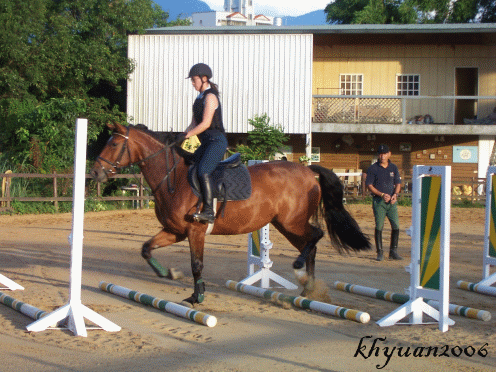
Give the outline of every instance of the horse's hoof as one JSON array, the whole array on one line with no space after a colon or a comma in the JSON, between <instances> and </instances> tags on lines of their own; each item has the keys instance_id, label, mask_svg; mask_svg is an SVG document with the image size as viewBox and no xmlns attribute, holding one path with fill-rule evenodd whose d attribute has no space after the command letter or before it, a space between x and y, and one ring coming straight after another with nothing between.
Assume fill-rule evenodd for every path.
<instances>
[{"instance_id":1,"label":"horse's hoof","mask_svg":"<svg viewBox=\"0 0 496 372\"><path fill-rule=\"evenodd\" d=\"M190 298L182 300L180 304L183 306L190 308L194 308L194 300L191 296Z\"/></svg>"},{"instance_id":2,"label":"horse's hoof","mask_svg":"<svg viewBox=\"0 0 496 372\"><path fill-rule=\"evenodd\" d=\"M309 277L306 271L307 270L303 270L299 269L301 270L294 270L295 277L302 286L305 287L309 280Z\"/></svg>"},{"instance_id":3,"label":"horse's hoof","mask_svg":"<svg viewBox=\"0 0 496 372\"><path fill-rule=\"evenodd\" d=\"M299 259L295 260L293 264L293 268L296 270L298 270L302 269L304 265L304 261Z\"/></svg>"},{"instance_id":4,"label":"horse's hoof","mask_svg":"<svg viewBox=\"0 0 496 372\"><path fill-rule=\"evenodd\" d=\"M182 279L184 276L183 272L174 268L170 268L169 270L169 274L167 277L168 279L175 280Z\"/></svg>"}]
</instances>

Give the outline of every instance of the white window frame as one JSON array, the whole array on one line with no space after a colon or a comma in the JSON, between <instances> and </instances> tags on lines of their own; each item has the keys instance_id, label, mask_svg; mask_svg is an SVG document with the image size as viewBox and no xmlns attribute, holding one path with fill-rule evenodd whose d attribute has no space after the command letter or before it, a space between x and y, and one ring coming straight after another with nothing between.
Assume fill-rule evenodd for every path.
<instances>
[{"instance_id":1,"label":"white window frame","mask_svg":"<svg viewBox=\"0 0 496 372\"><path fill-rule=\"evenodd\" d=\"M420 74L396 74L396 96L420 96Z\"/></svg>"},{"instance_id":2,"label":"white window frame","mask_svg":"<svg viewBox=\"0 0 496 372\"><path fill-rule=\"evenodd\" d=\"M364 81L363 74L340 74L340 95L363 95L363 90Z\"/></svg>"}]
</instances>

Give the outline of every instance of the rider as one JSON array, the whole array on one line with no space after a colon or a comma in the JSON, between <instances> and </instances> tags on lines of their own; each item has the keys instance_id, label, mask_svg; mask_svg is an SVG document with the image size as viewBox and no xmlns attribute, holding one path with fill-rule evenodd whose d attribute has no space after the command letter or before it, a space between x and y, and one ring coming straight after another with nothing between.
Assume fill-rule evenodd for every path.
<instances>
[{"instance_id":1,"label":"rider","mask_svg":"<svg viewBox=\"0 0 496 372\"><path fill-rule=\"evenodd\" d=\"M203 63L198 63L191 68L187 78L190 78L193 86L199 93L193 105L193 115L191 123L179 137L181 141L195 135L199 137L201 144L194 154L194 161L197 166L197 172L203 196L203 209L201 213L196 213L192 216L198 221L203 222L213 223L215 219L213 208L213 184L211 178L211 174L222 159L226 151L228 145L223 124L221 107L219 99L219 95L218 86L210 81L213 75L209 66Z\"/></svg>"}]
</instances>

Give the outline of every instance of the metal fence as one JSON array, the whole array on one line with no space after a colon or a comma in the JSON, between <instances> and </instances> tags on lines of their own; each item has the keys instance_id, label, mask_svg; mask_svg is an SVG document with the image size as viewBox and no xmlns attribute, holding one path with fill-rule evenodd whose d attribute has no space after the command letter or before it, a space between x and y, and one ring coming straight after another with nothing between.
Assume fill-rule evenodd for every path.
<instances>
[{"instance_id":1,"label":"metal fence","mask_svg":"<svg viewBox=\"0 0 496 372\"><path fill-rule=\"evenodd\" d=\"M401 99L397 98L363 98L323 97L314 97L314 122L323 123L378 123L399 124L402 122L401 109Z\"/></svg>"},{"instance_id":2,"label":"metal fence","mask_svg":"<svg viewBox=\"0 0 496 372\"><path fill-rule=\"evenodd\" d=\"M451 181L451 197L453 204L457 204L465 202L478 203L484 204L486 199L486 178L453 178ZM335 172L340 179L344 187L344 195L345 199L364 199L372 195L365 186L365 174L357 172ZM402 188L398 198L403 199L410 199L412 196L412 184L411 177L402 175Z\"/></svg>"},{"instance_id":3,"label":"metal fence","mask_svg":"<svg viewBox=\"0 0 496 372\"><path fill-rule=\"evenodd\" d=\"M485 118L492 113L496 106L496 96L419 96L357 95L313 95L313 123L347 123L370 124L401 124L414 123L417 117L425 116L429 114L434 123L447 124L453 124L456 120L455 115L456 107L462 102L471 104L475 113L477 113L477 118L467 118L467 124L492 124L489 122L485 122ZM429 122L422 122L422 124L429 124Z\"/></svg>"}]
</instances>

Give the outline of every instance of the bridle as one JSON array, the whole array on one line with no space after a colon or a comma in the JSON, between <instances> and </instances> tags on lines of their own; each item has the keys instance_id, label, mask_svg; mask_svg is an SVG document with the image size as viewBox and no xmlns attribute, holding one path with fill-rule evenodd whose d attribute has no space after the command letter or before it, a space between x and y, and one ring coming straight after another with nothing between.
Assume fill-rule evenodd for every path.
<instances>
[{"instance_id":1,"label":"bridle","mask_svg":"<svg viewBox=\"0 0 496 372\"><path fill-rule=\"evenodd\" d=\"M169 148L173 147L175 143L159 144L163 147L154 153L144 158L125 166L121 166L120 163L124 154L126 151L130 160L131 158L130 150L128 144L130 127L128 125L126 135L117 132L113 132L112 136L116 135L124 138L125 140L120 152L115 162L114 163L100 156L96 157L96 161L100 166L107 177L118 173L119 170L127 168L137 164L144 163L148 160L155 157L165 151L166 157L166 174L158 184L152 191L152 195L159 189L163 182L167 180L168 190L171 194L175 192L174 183L175 185L175 170L179 161L179 155L177 155L175 151L166 151ZM112 168L110 170L104 169L102 162L109 164ZM169 158L171 152L173 164L169 170ZM171 175L173 172L174 182L171 182Z\"/></svg>"}]
</instances>

